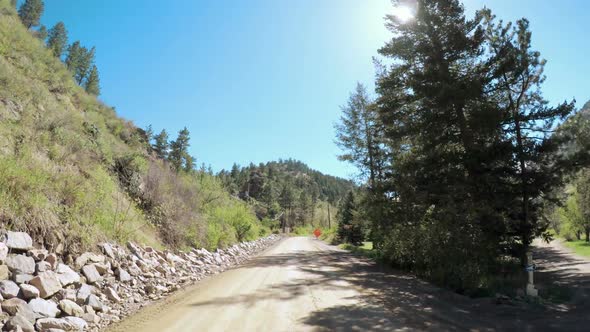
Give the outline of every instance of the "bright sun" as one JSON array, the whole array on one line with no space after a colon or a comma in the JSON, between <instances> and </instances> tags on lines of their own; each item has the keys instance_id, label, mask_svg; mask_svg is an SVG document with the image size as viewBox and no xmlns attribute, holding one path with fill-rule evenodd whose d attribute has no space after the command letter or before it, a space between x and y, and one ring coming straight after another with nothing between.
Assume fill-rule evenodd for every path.
<instances>
[{"instance_id":1,"label":"bright sun","mask_svg":"<svg viewBox=\"0 0 590 332\"><path fill-rule=\"evenodd\" d=\"M415 14L412 8L405 6L401 5L403 6L398 6L394 8L393 13L393 15L397 17L401 22L401 23L405 23L409 21L414 18Z\"/></svg>"}]
</instances>

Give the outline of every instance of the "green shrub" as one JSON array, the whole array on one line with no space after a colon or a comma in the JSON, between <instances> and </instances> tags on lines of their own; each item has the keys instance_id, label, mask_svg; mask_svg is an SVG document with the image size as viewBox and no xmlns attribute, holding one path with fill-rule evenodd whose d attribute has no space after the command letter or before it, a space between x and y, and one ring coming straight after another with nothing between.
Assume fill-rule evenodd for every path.
<instances>
[{"instance_id":1,"label":"green shrub","mask_svg":"<svg viewBox=\"0 0 590 332\"><path fill-rule=\"evenodd\" d=\"M312 235L315 228L311 225L303 225L301 226L297 226L293 228L293 234L300 236L308 236Z\"/></svg>"}]
</instances>

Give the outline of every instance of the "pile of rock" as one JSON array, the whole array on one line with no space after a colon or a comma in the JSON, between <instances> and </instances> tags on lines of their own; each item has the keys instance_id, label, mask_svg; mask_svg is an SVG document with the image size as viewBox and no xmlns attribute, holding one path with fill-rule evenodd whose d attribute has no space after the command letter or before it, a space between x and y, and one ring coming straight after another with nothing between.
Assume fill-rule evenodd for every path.
<instances>
[{"instance_id":1,"label":"pile of rock","mask_svg":"<svg viewBox=\"0 0 590 332\"><path fill-rule=\"evenodd\" d=\"M0 298L1 302L0 323L3 331L96 331L150 303L184 286L199 280L209 274L217 273L242 262L252 255L277 241L281 237L274 235L254 241L241 243L226 249L210 252L205 249L194 249L188 252L162 251L128 242L126 248L110 243L100 244L101 254L88 252L78 256L71 265L63 264L57 256L44 249L35 249L31 238L26 232L9 232L4 233L0 246Z\"/></svg>"}]
</instances>

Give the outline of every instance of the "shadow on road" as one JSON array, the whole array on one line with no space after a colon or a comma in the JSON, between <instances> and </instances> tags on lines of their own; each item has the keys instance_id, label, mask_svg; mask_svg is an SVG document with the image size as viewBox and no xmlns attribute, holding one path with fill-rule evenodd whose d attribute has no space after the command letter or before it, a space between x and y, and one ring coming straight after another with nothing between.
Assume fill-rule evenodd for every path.
<instances>
[{"instance_id":1,"label":"shadow on road","mask_svg":"<svg viewBox=\"0 0 590 332\"><path fill-rule=\"evenodd\" d=\"M490 299L472 299L435 287L412 276L380 265L347 252L337 251L302 251L292 253L262 256L252 260L240 268L255 268L276 267L296 269L305 276L285 283L275 284L252 293L240 296L218 298L207 302L192 303L193 306L233 304L237 303L247 305L266 299L288 300L308 294L310 288L319 287L323 290L338 289L363 289L363 294L357 298L354 305L344 304L316 310L300 321L314 330L323 331L384 331L407 330L456 331L478 331L513 330L517 331L586 330L590 319L587 315L555 311L541 307L500 305L493 304Z\"/></svg>"},{"instance_id":2,"label":"shadow on road","mask_svg":"<svg viewBox=\"0 0 590 332\"><path fill-rule=\"evenodd\" d=\"M550 246L544 246L535 248L535 260L539 270L535 274L535 283L538 284L541 291L550 291L558 288L568 292L567 296L569 299L568 308L569 312L578 311L590 312L590 261L581 259L558 248Z\"/></svg>"}]
</instances>

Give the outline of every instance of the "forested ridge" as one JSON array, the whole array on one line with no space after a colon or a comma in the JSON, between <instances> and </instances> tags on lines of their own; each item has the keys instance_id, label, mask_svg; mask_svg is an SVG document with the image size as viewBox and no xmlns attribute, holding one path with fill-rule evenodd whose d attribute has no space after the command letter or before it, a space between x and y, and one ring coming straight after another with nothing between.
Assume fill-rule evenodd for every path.
<instances>
[{"instance_id":1,"label":"forested ridge","mask_svg":"<svg viewBox=\"0 0 590 332\"><path fill-rule=\"evenodd\" d=\"M333 219L336 212L334 206L330 212L330 207L335 205L350 191L356 186L351 181L328 175L312 169L302 162L290 159L286 160L282 160L241 167L235 163L230 171L222 170L218 175L230 193L244 200L254 203L256 213L258 217L265 220L275 228L279 227L284 230L311 225L329 228L337 223Z\"/></svg>"},{"instance_id":2,"label":"forested ridge","mask_svg":"<svg viewBox=\"0 0 590 332\"><path fill-rule=\"evenodd\" d=\"M412 5L413 19L388 15L385 23L391 34L375 59L376 77L374 94L359 84L343 107L342 118L336 126L337 141L343 150L341 159L353 163L366 180L355 205L342 208L347 218L366 226L362 233L370 239L381 257L394 265L461 292L473 293L493 287L504 277L499 271L509 271L516 275L522 274L522 266L527 264L525 255L535 237L551 238L553 212L562 208L572 179L587 174L588 156L588 118L585 111L575 112L575 101L567 100L557 104L550 104L542 95L545 60L531 46L533 35L526 18L513 22L503 21L485 7L468 18L461 2L456 0L421 0L410 3L394 0L394 5ZM579 234L589 229L578 223L573 233Z\"/></svg>"}]
</instances>

